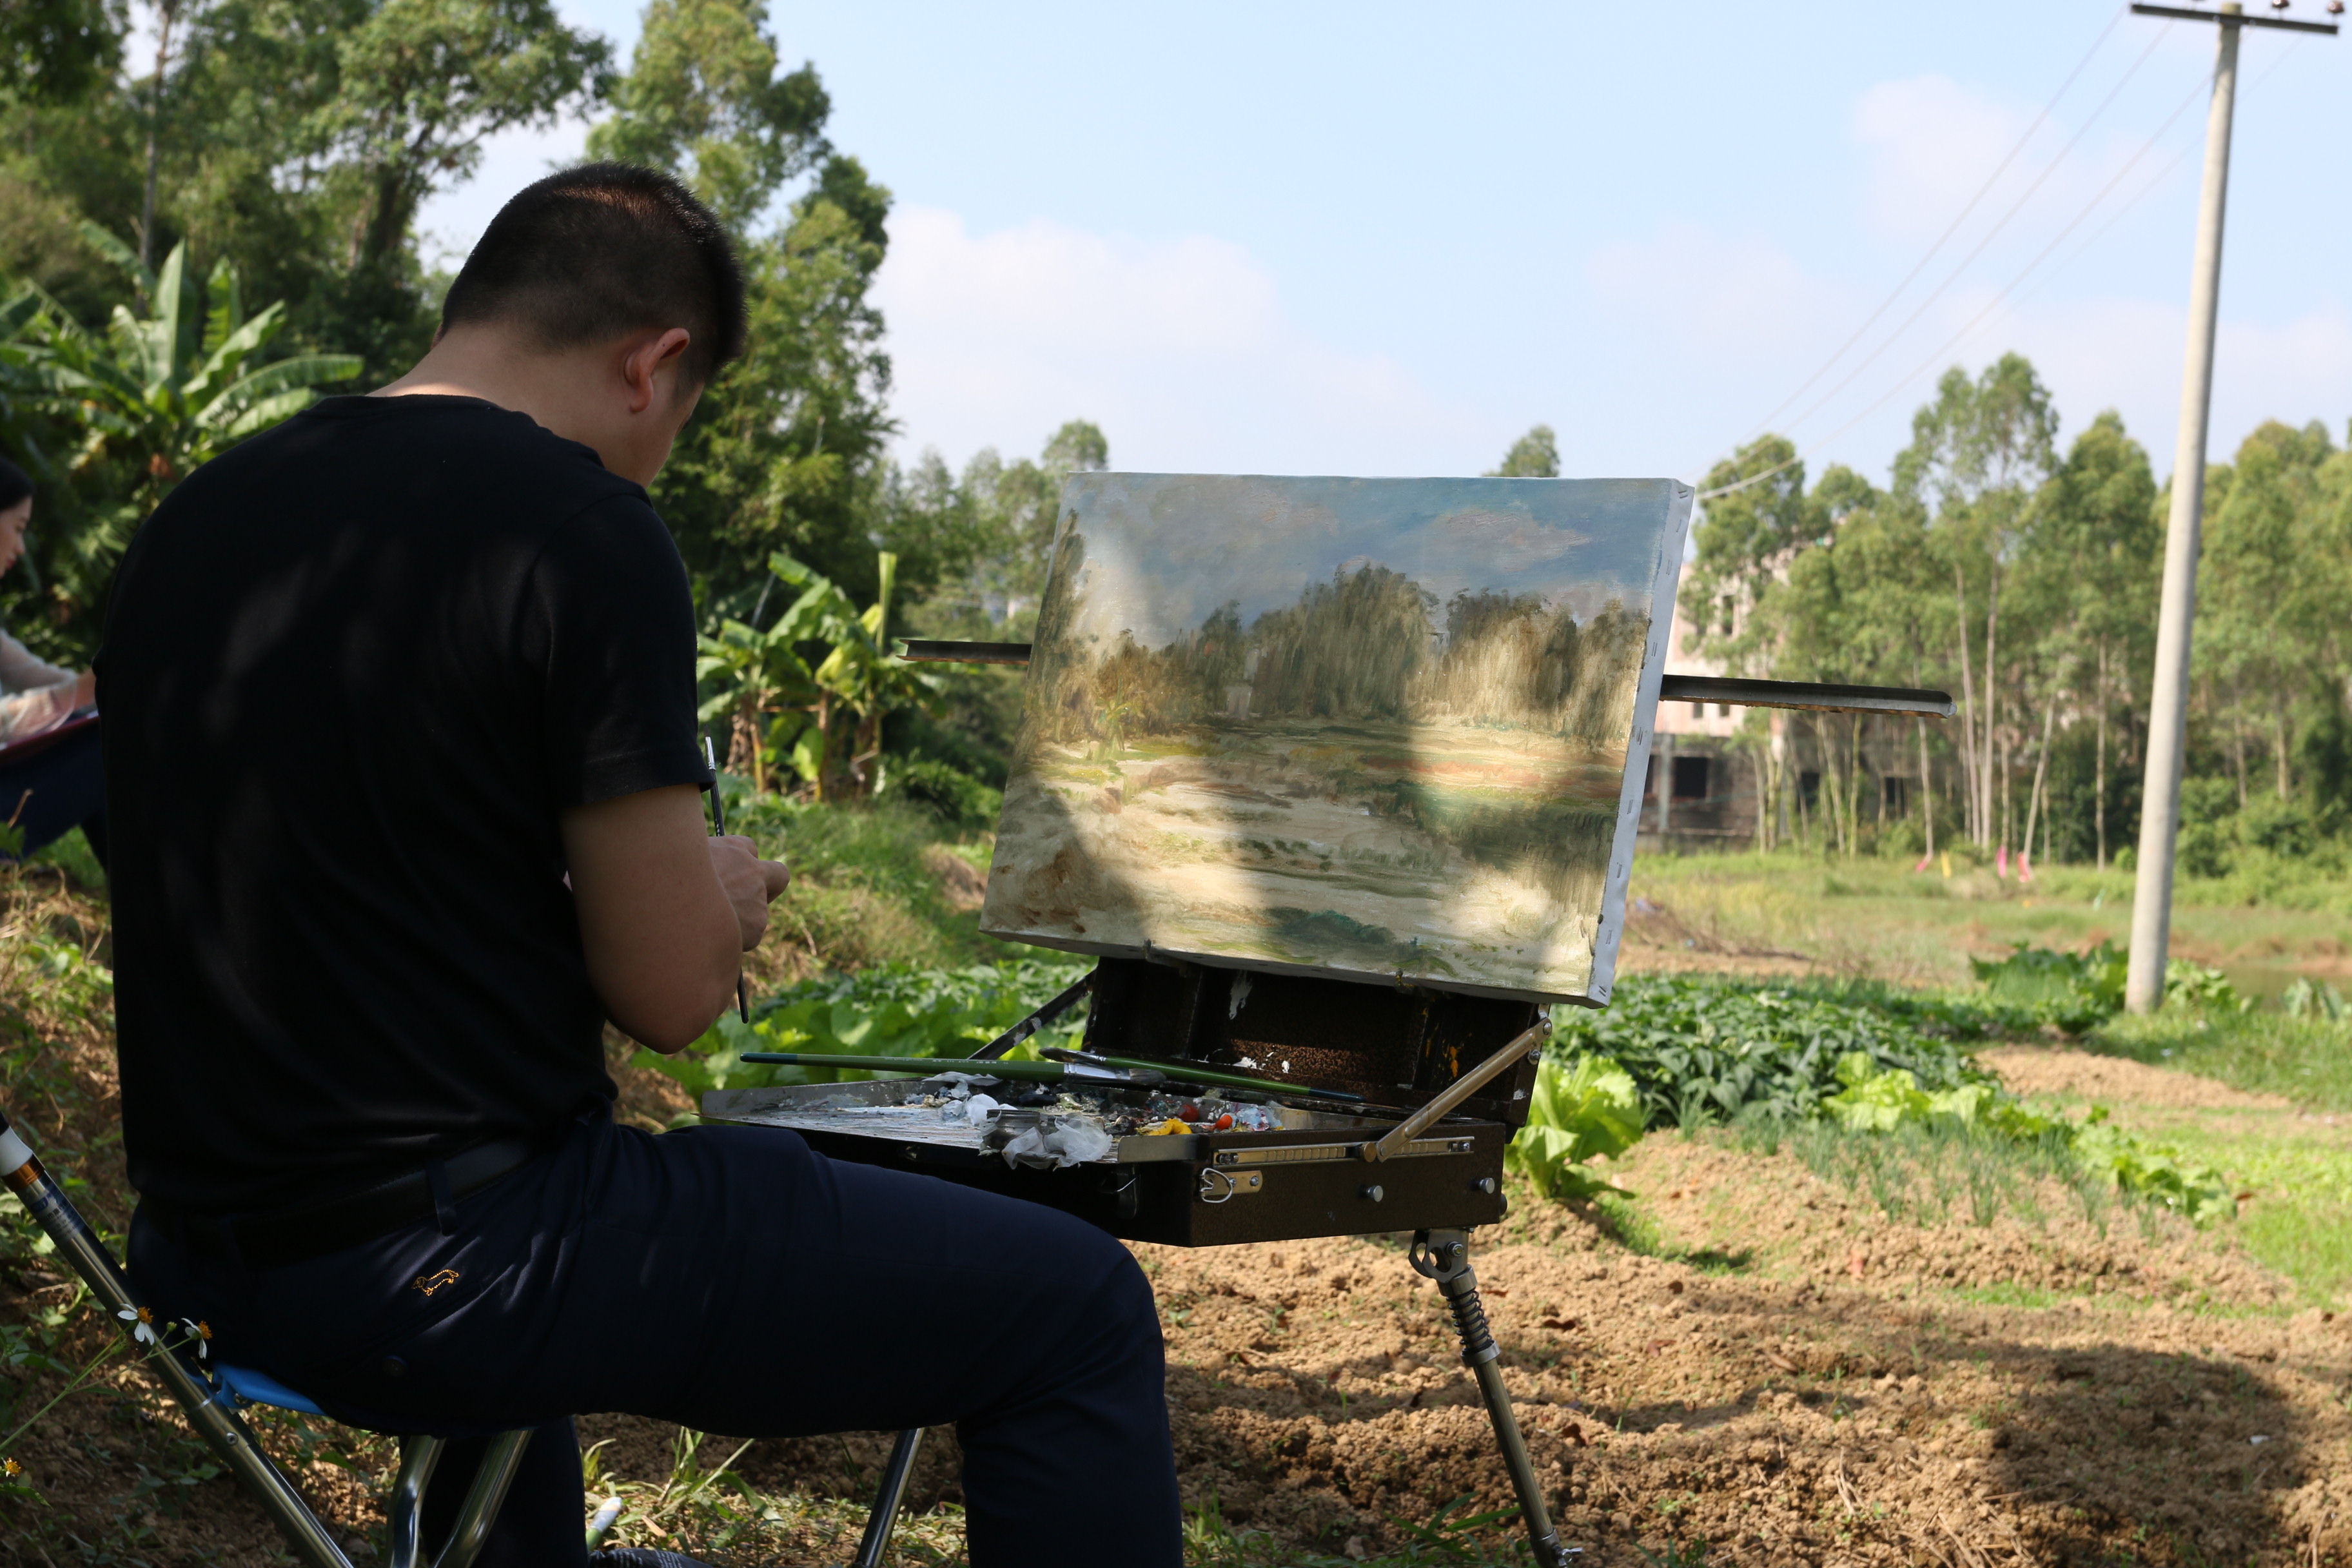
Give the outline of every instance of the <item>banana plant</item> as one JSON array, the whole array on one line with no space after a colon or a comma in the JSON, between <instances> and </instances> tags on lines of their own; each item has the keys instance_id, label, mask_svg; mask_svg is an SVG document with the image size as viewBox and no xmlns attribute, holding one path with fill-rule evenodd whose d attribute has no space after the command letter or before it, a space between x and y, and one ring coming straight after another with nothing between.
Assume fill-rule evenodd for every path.
<instances>
[{"instance_id":1,"label":"banana plant","mask_svg":"<svg viewBox=\"0 0 2352 1568\"><path fill-rule=\"evenodd\" d=\"M939 683L890 653L886 631L898 557L887 551L878 556L879 593L876 603L863 611L831 580L780 552L770 557L770 571L800 595L764 632L739 621L723 621L717 635L703 637L698 675L718 691L700 710L705 721L728 721L733 728L730 767L751 774L756 790L766 791L772 770L786 759L819 801L845 793L870 795L876 788L885 719L890 711L929 702ZM820 643L830 650L812 668L800 650Z\"/></svg>"},{"instance_id":2,"label":"banana plant","mask_svg":"<svg viewBox=\"0 0 2352 1568\"><path fill-rule=\"evenodd\" d=\"M66 508L65 550L49 552L54 589L71 601L95 603L96 591L139 523L183 477L228 447L310 406L320 385L357 376L362 364L357 356L326 353L264 361L268 347L288 325L282 300L248 316L235 268L224 259L199 283L184 243L173 249L159 270L149 271L120 240L91 225L86 237L138 282L142 309L118 304L103 331L88 330L46 296L31 290L0 310L0 328L15 327L0 343L0 382L15 406L47 417L68 433L68 450L32 453L38 466L65 479L74 505Z\"/></svg>"}]
</instances>

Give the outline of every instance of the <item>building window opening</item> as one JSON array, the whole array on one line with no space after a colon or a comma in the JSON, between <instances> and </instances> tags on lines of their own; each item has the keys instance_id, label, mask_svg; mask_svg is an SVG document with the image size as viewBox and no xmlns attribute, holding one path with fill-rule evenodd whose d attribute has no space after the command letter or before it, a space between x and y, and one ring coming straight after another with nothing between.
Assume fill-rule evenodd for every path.
<instances>
[{"instance_id":1,"label":"building window opening","mask_svg":"<svg viewBox=\"0 0 2352 1568\"><path fill-rule=\"evenodd\" d=\"M1677 800L1703 800L1707 798L1711 759L1702 756L1678 756L1672 759L1672 786L1674 798Z\"/></svg>"},{"instance_id":2,"label":"building window opening","mask_svg":"<svg viewBox=\"0 0 2352 1568\"><path fill-rule=\"evenodd\" d=\"M1704 720L1706 716L1706 704L1702 701L1691 703L1693 720Z\"/></svg>"}]
</instances>

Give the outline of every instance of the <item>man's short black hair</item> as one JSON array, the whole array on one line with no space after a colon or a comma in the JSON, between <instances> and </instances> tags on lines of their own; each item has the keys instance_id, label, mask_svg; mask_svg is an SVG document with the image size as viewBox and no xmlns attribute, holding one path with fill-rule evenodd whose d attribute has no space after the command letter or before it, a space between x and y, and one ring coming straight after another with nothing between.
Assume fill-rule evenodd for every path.
<instances>
[{"instance_id":1,"label":"man's short black hair","mask_svg":"<svg viewBox=\"0 0 2352 1568\"><path fill-rule=\"evenodd\" d=\"M658 170L600 161L551 174L519 192L496 216L451 285L443 306L442 328L504 321L528 326L548 350L567 350L652 328L684 327L692 336L682 368L689 384L698 386L742 351L747 331L741 265L724 226L680 182Z\"/></svg>"}]
</instances>

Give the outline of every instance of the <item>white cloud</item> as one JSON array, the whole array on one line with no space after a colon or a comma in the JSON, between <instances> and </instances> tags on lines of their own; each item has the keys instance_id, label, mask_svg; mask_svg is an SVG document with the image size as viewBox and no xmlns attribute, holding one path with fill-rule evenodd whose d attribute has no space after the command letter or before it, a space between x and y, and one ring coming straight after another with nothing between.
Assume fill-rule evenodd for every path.
<instances>
[{"instance_id":1,"label":"white cloud","mask_svg":"<svg viewBox=\"0 0 2352 1568\"><path fill-rule=\"evenodd\" d=\"M1868 153L1864 218L1882 237L1908 243L1933 241L2003 159L2031 120L2031 110L1936 75L1875 84L1859 98L1853 119L1853 135ZM1990 205L1995 212L2006 206L2042 164L2039 157L2021 160L2027 170L2011 170L2011 191ZM2055 142L2034 150L2038 154L2053 152Z\"/></svg>"},{"instance_id":2,"label":"white cloud","mask_svg":"<svg viewBox=\"0 0 2352 1568\"><path fill-rule=\"evenodd\" d=\"M1652 238L1609 244L1597 248L1587 267L1588 279L1611 314L1668 335L1678 346L1711 356L1779 360L1791 350L1813 347L1852 305L1851 292L1807 273L1793 258L1769 240L1753 235L1727 237L1688 223L1668 223Z\"/></svg>"},{"instance_id":3,"label":"white cloud","mask_svg":"<svg viewBox=\"0 0 2352 1568\"><path fill-rule=\"evenodd\" d=\"M1063 420L1087 416L1104 427L1119 468L1222 472L1395 473L1400 449L1427 450L1466 419L1440 406L1393 359L1351 353L1312 339L1286 316L1272 274L1242 247L1205 235L1156 242L1094 234L1045 220L975 236L955 212L909 205L894 213L890 252L875 293L887 318L897 386L892 401L909 448L936 445L955 462L986 444L1010 454L1033 453Z\"/></svg>"},{"instance_id":4,"label":"white cloud","mask_svg":"<svg viewBox=\"0 0 2352 1568\"><path fill-rule=\"evenodd\" d=\"M2053 389L2070 437L2103 408L2116 407L2162 476L2173 463L2185 326L2182 303L2126 291L2037 295L1995 311L1975 331L1885 397L1889 388L1992 302L1994 280L1968 282L1936 302L1915 329L1800 422L1879 342L1881 333L1909 313L1908 301L1769 425L1795 436L1813 471L1842 460L1879 479L1907 436L1911 412L1932 395L1935 378L1952 363L1974 373L2005 351L2025 353ZM1648 239L1600 249L1587 269L1612 340L1601 357L1630 364L1623 344L1648 338L1677 351L1661 361L1691 381L1683 478L1696 474L1749 432L1855 328L1884 286L1812 273L1769 241L1676 224ZM2352 310L2330 299L2292 319L2255 320L2226 296L2218 344L2210 454L2221 461L2263 419L2326 419L2336 435L2352 399ZM1882 395L1885 401L1856 426L1819 446Z\"/></svg>"},{"instance_id":5,"label":"white cloud","mask_svg":"<svg viewBox=\"0 0 2352 1568\"><path fill-rule=\"evenodd\" d=\"M2051 384L2074 429L2104 407L2118 407L2133 435L2147 448L2158 475L2168 472L2175 456L2186 321L2185 309L2177 304L2114 299L2036 313L2020 323L2016 337ZM2299 425L2317 416L2340 438L2344 412L2352 405L2352 312L2331 300L2291 321L2265 322L2223 317L2218 334L2209 460L2229 461L2246 435L2267 419Z\"/></svg>"}]
</instances>

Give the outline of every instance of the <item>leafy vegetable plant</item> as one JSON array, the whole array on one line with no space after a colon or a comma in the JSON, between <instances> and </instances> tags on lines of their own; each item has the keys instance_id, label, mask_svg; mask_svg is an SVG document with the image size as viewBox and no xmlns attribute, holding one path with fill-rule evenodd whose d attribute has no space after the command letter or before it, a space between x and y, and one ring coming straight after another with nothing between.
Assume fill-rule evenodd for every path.
<instances>
[{"instance_id":1,"label":"leafy vegetable plant","mask_svg":"<svg viewBox=\"0 0 2352 1568\"><path fill-rule=\"evenodd\" d=\"M2117 1189L2179 1212L2198 1222L2234 1215L2237 1207L2230 1183L2214 1168L2188 1160L2173 1150L2145 1142L2111 1125L2105 1107L2094 1106L2083 1121L2034 1111L2014 1097L1987 1082L1973 1082L1938 1092L1925 1091L1907 1069L1879 1069L1867 1056L1856 1052L1841 1060L1837 1070L1845 1089L1823 1101L1824 1111L1850 1129L1886 1132L1908 1123L1927 1124L1944 1121L1969 1131L2021 1142L2043 1142L2064 1150L2084 1170L2111 1182Z\"/></svg>"},{"instance_id":2,"label":"leafy vegetable plant","mask_svg":"<svg viewBox=\"0 0 2352 1568\"><path fill-rule=\"evenodd\" d=\"M1582 1166L1594 1156L1620 1154L1641 1138L1645 1125L1644 1111L1633 1079L1616 1062L1587 1055L1567 1064L1549 1058L1539 1065L1528 1122L1514 1138L1507 1152L1507 1168L1527 1176L1546 1195L1559 1202L1591 1196L1606 1185Z\"/></svg>"}]
</instances>

